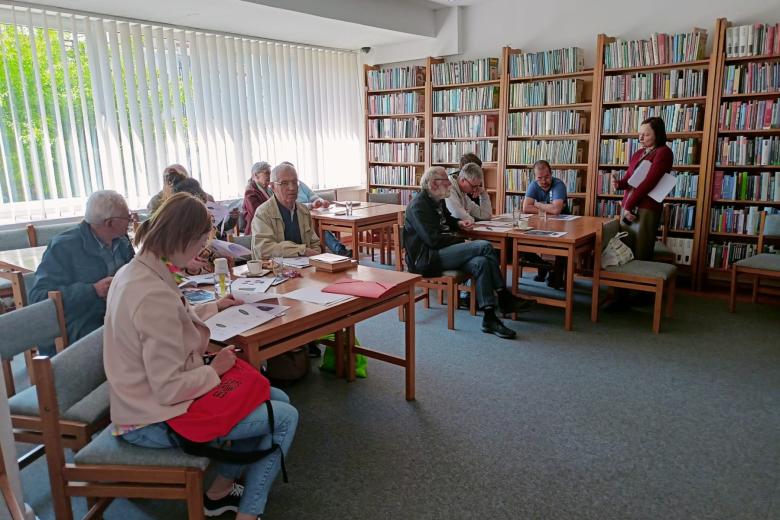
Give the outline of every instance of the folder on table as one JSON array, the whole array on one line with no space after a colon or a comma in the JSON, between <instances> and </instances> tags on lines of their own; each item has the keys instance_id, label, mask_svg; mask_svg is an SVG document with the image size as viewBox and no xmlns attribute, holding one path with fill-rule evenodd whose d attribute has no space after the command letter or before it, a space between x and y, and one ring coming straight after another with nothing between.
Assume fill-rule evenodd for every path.
<instances>
[{"instance_id":1,"label":"folder on table","mask_svg":"<svg viewBox=\"0 0 780 520\"><path fill-rule=\"evenodd\" d=\"M322 292L372 298L380 298L399 283L369 281L350 278L346 277L338 280L322 289Z\"/></svg>"}]
</instances>

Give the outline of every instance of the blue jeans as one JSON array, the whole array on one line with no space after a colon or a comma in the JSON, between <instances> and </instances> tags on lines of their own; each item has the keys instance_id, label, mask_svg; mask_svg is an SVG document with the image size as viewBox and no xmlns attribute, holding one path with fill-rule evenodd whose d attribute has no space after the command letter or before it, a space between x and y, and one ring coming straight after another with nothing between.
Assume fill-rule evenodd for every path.
<instances>
[{"instance_id":1,"label":"blue jeans","mask_svg":"<svg viewBox=\"0 0 780 520\"><path fill-rule=\"evenodd\" d=\"M438 250L440 260L442 268L446 270L460 269L469 273L474 277L477 302L480 309L497 305L495 291L505 288L505 282L501 273L497 253L489 242L482 240L476 240L445 247Z\"/></svg>"},{"instance_id":2,"label":"blue jeans","mask_svg":"<svg viewBox=\"0 0 780 520\"><path fill-rule=\"evenodd\" d=\"M245 470L244 491L239 507L241 513L257 516L263 513L271 486L281 467L281 455L277 450L264 458L247 466L221 463L218 467L219 474L227 479L236 480ZM215 439L214 444L219 445L229 440L232 442L229 450L239 452L253 451L270 448L272 444L266 405L262 404L237 424L226 436ZM298 420L298 412L290 403L289 397L279 389L271 388L271 399L274 413L275 429L273 440L280 445L284 454L288 452L296 431ZM124 434L122 438L131 444L151 448L168 448L173 447L166 422L151 424Z\"/></svg>"},{"instance_id":3,"label":"blue jeans","mask_svg":"<svg viewBox=\"0 0 780 520\"><path fill-rule=\"evenodd\" d=\"M324 231L323 238L328 249L335 254L344 255L346 250L346 246L339 241L335 235L335 234L330 231Z\"/></svg>"}]
</instances>

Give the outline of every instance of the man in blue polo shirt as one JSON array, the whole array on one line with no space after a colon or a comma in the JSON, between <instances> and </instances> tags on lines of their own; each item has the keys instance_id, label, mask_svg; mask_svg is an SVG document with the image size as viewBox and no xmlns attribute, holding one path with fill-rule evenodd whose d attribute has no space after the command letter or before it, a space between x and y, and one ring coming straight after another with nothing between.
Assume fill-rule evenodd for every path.
<instances>
[{"instance_id":1,"label":"man in blue polo shirt","mask_svg":"<svg viewBox=\"0 0 780 520\"><path fill-rule=\"evenodd\" d=\"M45 301L48 291L58 291L62 293L64 310L69 342L72 343L103 325L106 308L106 297L113 277L119 269L133 258L134 252L127 236L128 225L131 219L127 205L123 197L115 191L101 190L92 193L87 202L84 220L77 226L54 237L49 244L36 273L34 283L30 292L31 302ZM55 352L42 352L50 355Z\"/></svg>"},{"instance_id":2,"label":"man in blue polo shirt","mask_svg":"<svg viewBox=\"0 0 780 520\"><path fill-rule=\"evenodd\" d=\"M565 183L559 179L552 176L551 168L549 162L545 160L539 160L533 165L534 179L527 188L522 210L525 213L538 214L543 212L549 215L556 215L569 213L566 206L567 200L567 192ZM563 272L565 268L565 258L556 256L555 263L551 273L549 267L545 267L546 262L537 255L529 255L528 260L538 262L538 272L534 280L541 283L547 279L547 285L556 288L562 288L563 283Z\"/></svg>"}]
</instances>

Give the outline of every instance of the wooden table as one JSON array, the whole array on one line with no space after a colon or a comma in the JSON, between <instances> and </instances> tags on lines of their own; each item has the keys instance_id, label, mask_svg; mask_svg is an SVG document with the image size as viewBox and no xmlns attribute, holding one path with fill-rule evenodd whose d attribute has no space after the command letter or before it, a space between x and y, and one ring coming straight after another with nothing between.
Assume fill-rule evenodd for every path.
<instances>
[{"instance_id":1,"label":"wooden table","mask_svg":"<svg viewBox=\"0 0 780 520\"><path fill-rule=\"evenodd\" d=\"M18 271L24 273L36 271L42 260L43 255L48 246L42 246L12 250L0 251L0 268Z\"/></svg>"},{"instance_id":2,"label":"wooden table","mask_svg":"<svg viewBox=\"0 0 780 520\"><path fill-rule=\"evenodd\" d=\"M350 233L353 238L353 258L359 261L359 239L360 233L378 231L380 238L380 263L386 263L386 254L392 235L392 226L397 223L402 225L406 207L402 205L377 203L365 203L369 206L362 205L353 209L353 215L340 214L330 211L319 211L315 210L311 212L315 227L315 231L321 238L324 231L330 231L338 234L343 233ZM338 206L338 213L343 212L342 208Z\"/></svg>"},{"instance_id":3,"label":"wooden table","mask_svg":"<svg viewBox=\"0 0 780 520\"><path fill-rule=\"evenodd\" d=\"M486 240L498 251L501 272L505 280L506 272L508 261L508 254L510 250L511 244L510 232L512 231L512 227L505 227L491 226L490 221L479 221L475 223L475 229L468 231L461 230L461 233L469 239L478 240Z\"/></svg>"},{"instance_id":4,"label":"wooden table","mask_svg":"<svg viewBox=\"0 0 780 520\"><path fill-rule=\"evenodd\" d=\"M597 231L605 219L598 217L592 217L582 216L575 220L568 221L556 220L550 217L545 220L538 216L531 216L528 223L534 230L555 231L564 231L566 235L559 237L550 237L530 235L518 229L514 229L507 235L512 241L513 258L511 283L513 292L519 294L518 285L519 259L522 253L534 253L540 255L549 255L567 258L566 272L565 295L563 299L532 296L538 303L565 308L565 330L572 330L573 308L573 290L575 259L580 255L588 253L593 249Z\"/></svg>"},{"instance_id":5,"label":"wooden table","mask_svg":"<svg viewBox=\"0 0 780 520\"><path fill-rule=\"evenodd\" d=\"M421 279L420 275L361 266L337 273L316 272L313 268L301 269L302 277L290 279L279 285L269 289L269 294L276 292L279 305L290 306L286 314L233 338L230 342L245 349L242 357L258 368L263 361L335 332L337 340L336 356L337 362L337 375L343 375L343 347L347 348L349 363L347 374L350 380L354 378L354 354L359 353L366 356L403 367L405 371L405 392L407 400L415 400L415 283ZM403 307L406 317L405 324L405 354L403 358L362 347L354 347L354 328L357 323L397 307ZM360 297L328 306L313 304L284 298L284 294L305 286L321 288L345 276L358 279L396 285L382 297L375 299Z\"/></svg>"}]
</instances>

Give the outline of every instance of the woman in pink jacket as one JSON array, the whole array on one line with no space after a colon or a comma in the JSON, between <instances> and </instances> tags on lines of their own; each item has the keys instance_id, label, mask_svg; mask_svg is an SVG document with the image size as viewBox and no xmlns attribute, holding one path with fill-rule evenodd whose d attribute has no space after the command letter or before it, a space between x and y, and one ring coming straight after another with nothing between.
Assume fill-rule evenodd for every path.
<instances>
[{"instance_id":1,"label":"woman in pink jacket","mask_svg":"<svg viewBox=\"0 0 780 520\"><path fill-rule=\"evenodd\" d=\"M115 434L135 445L154 448L168 448L173 446L166 421L185 413L193 401L219 385L221 376L233 366L236 357L232 347L223 348L207 366L203 357L209 344L210 333L203 321L220 310L241 303L230 297L194 308L183 298L174 277L174 271L183 267L201 251L209 239L212 228L211 218L204 204L189 194L179 193L166 200L155 214L141 225L135 236L136 245L141 245L140 253L116 274L108 295L104 337L104 363L110 390L110 412ZM262 514L273 481L280 469L281 455L278 450L256 462L245 466L220 464L218 476L208 490L204 499L205 514L212 517L233 510L238 520L254 520ZM260 405L224 436L213 441L220 445L229 440L233 451L255 451L267 448L275 441L287 454L296 430L299 415L284 392L271 388L271 397L274 413L274 433L272 439L266 405ZM234 483L243 472L244 487Z\"/></svg>"}]
</instances>

